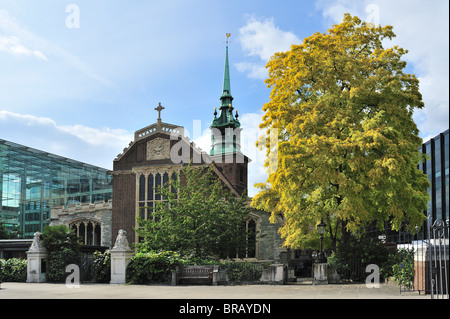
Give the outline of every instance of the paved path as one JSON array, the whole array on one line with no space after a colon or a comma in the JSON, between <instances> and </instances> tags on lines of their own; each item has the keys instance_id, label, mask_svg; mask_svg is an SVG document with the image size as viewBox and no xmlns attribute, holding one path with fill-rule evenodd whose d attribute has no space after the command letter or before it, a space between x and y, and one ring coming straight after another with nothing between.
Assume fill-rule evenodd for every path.
<instances>
[{"instance_id":1,"label":"paved path","mask_svg":"<svg viewBox=\"0 0 450 319\"><path fill-rule=\"evenodd\" d=\"M420 295L416 293L400 293L399 287L389 284L381 284L379 288L368 288L363 284L315 285L248 285L226 286L181 286L159 285L125 285L103 284L80 284L79 288L68 288L65 284L45 283L18 283L6 282L1 284L0 295L0 300L5 299L430 299L430 295Z\"/></svg>"}]
</instances>

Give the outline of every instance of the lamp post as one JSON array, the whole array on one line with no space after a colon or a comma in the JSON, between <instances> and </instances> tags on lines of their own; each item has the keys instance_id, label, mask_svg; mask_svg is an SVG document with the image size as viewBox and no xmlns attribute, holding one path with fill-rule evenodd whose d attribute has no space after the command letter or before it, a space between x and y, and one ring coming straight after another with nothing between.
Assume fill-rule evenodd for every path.
<instances>
[{"instance_id":1,"label":"lamp post","mask_svg":"<svg viewBox=\"0 0 450 319\"><path fill-rule=\"evenodd\" d=\"M323 244L323 236L325 232L326 226L326 225L323 221L323 219L321 219L321 222L317 225L317 229L320 236L320 247L319 258L319 262L324 262Z\"/></svg>"}]
</instances>

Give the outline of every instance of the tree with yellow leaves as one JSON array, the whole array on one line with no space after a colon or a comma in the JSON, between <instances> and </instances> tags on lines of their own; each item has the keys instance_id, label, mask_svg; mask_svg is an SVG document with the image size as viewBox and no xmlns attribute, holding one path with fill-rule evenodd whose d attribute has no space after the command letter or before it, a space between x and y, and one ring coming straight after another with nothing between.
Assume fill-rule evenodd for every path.
<instances>
[{"instance_id":1,"label":"tree with yellow leaves","mask_svg":"<svg viewBox=\"0 0 450 319\"><path fill-rule=\"evenodd\" d=\"M381 230L387 221L394 230L398 230L402 225L412 230L423 225L428 198L427 189L429 183L426 175L417 168L422 156L419 151L422 141L418 135L419 131L412 118L414 110L425 107L419 89L419 82L415 75L403 73L407 62L400 60L408 51L396 46L384 49L383 40L395 38L392 26L374 26L346 13L343 22L334 26L325 33L316 33L304 40L302 45L292 45L290 51L275 54L268 63L269 77L266 82L271 90L270 101L263 106L264 116L260 128L266 128L267 136L278 131L278 164L276 172L270 172L266 182L256 185L261 190L253 199L251 206L272 212L271 221L281 215L284 221L280 231L287 247L298 248L316 231L314 226L323 219L328 226L327 230L335 249L337 238L345 238L350 234L361 235L367 225L376 224ZM267 142L265 146L269 158L274 146Z\"/></svg>"}]
</instances>

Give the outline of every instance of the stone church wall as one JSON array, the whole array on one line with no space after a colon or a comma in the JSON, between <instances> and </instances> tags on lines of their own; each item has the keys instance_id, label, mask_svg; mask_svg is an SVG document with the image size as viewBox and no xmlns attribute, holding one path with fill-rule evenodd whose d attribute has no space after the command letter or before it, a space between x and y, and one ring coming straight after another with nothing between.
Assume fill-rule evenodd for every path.
<instances>
[{"instance_id":1,"label":"stone church wall","mask_svg":"<svg viewBox=\"0 0 450 319\"><path fill-rule=\"evenodd\" d=\"M278 232L279 225L270 223L269 218L271 214L263 211L252 210L251 215L258 216L258 222L259 224L257 237L258 239L258 251L257 256L259 260L268 260L278 262L281 260L281 248L282 240Z\"/></svg>"},{"instance_id":2,"label":"stone church wall","mask_svg":"<svg viewBox=\"0 0 450 319\"><path fill-rule=\"evenodd\" d=\"M79 221L84 222L95 221L101 225L101 246L111 247L112 229L112 225L111 221L112 215L112 202L97 202L93 204L89 203L78 205L69 205L67 208L63 207L51 207L51 226L55 226L63 224L69 226L73 223Z\"/></svg>"}]
</instances>

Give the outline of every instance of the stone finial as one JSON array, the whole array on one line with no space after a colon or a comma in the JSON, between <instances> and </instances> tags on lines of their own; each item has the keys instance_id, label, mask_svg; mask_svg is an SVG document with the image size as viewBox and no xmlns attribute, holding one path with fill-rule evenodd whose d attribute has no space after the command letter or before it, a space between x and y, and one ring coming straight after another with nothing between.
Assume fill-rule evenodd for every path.
<instances>
[{"instance_id":1,"label":"stone finial","mask_svg":"<svg viewBox=\"0 0 450 319\"><path fill-rule=\"evenodd\" d=\"M118 235L115 242L113 249L120 250L131 250L129 246L128 241L126 237L126 231L122 229L120 231L119 229Z\"/></svg>"}]
</instances>

